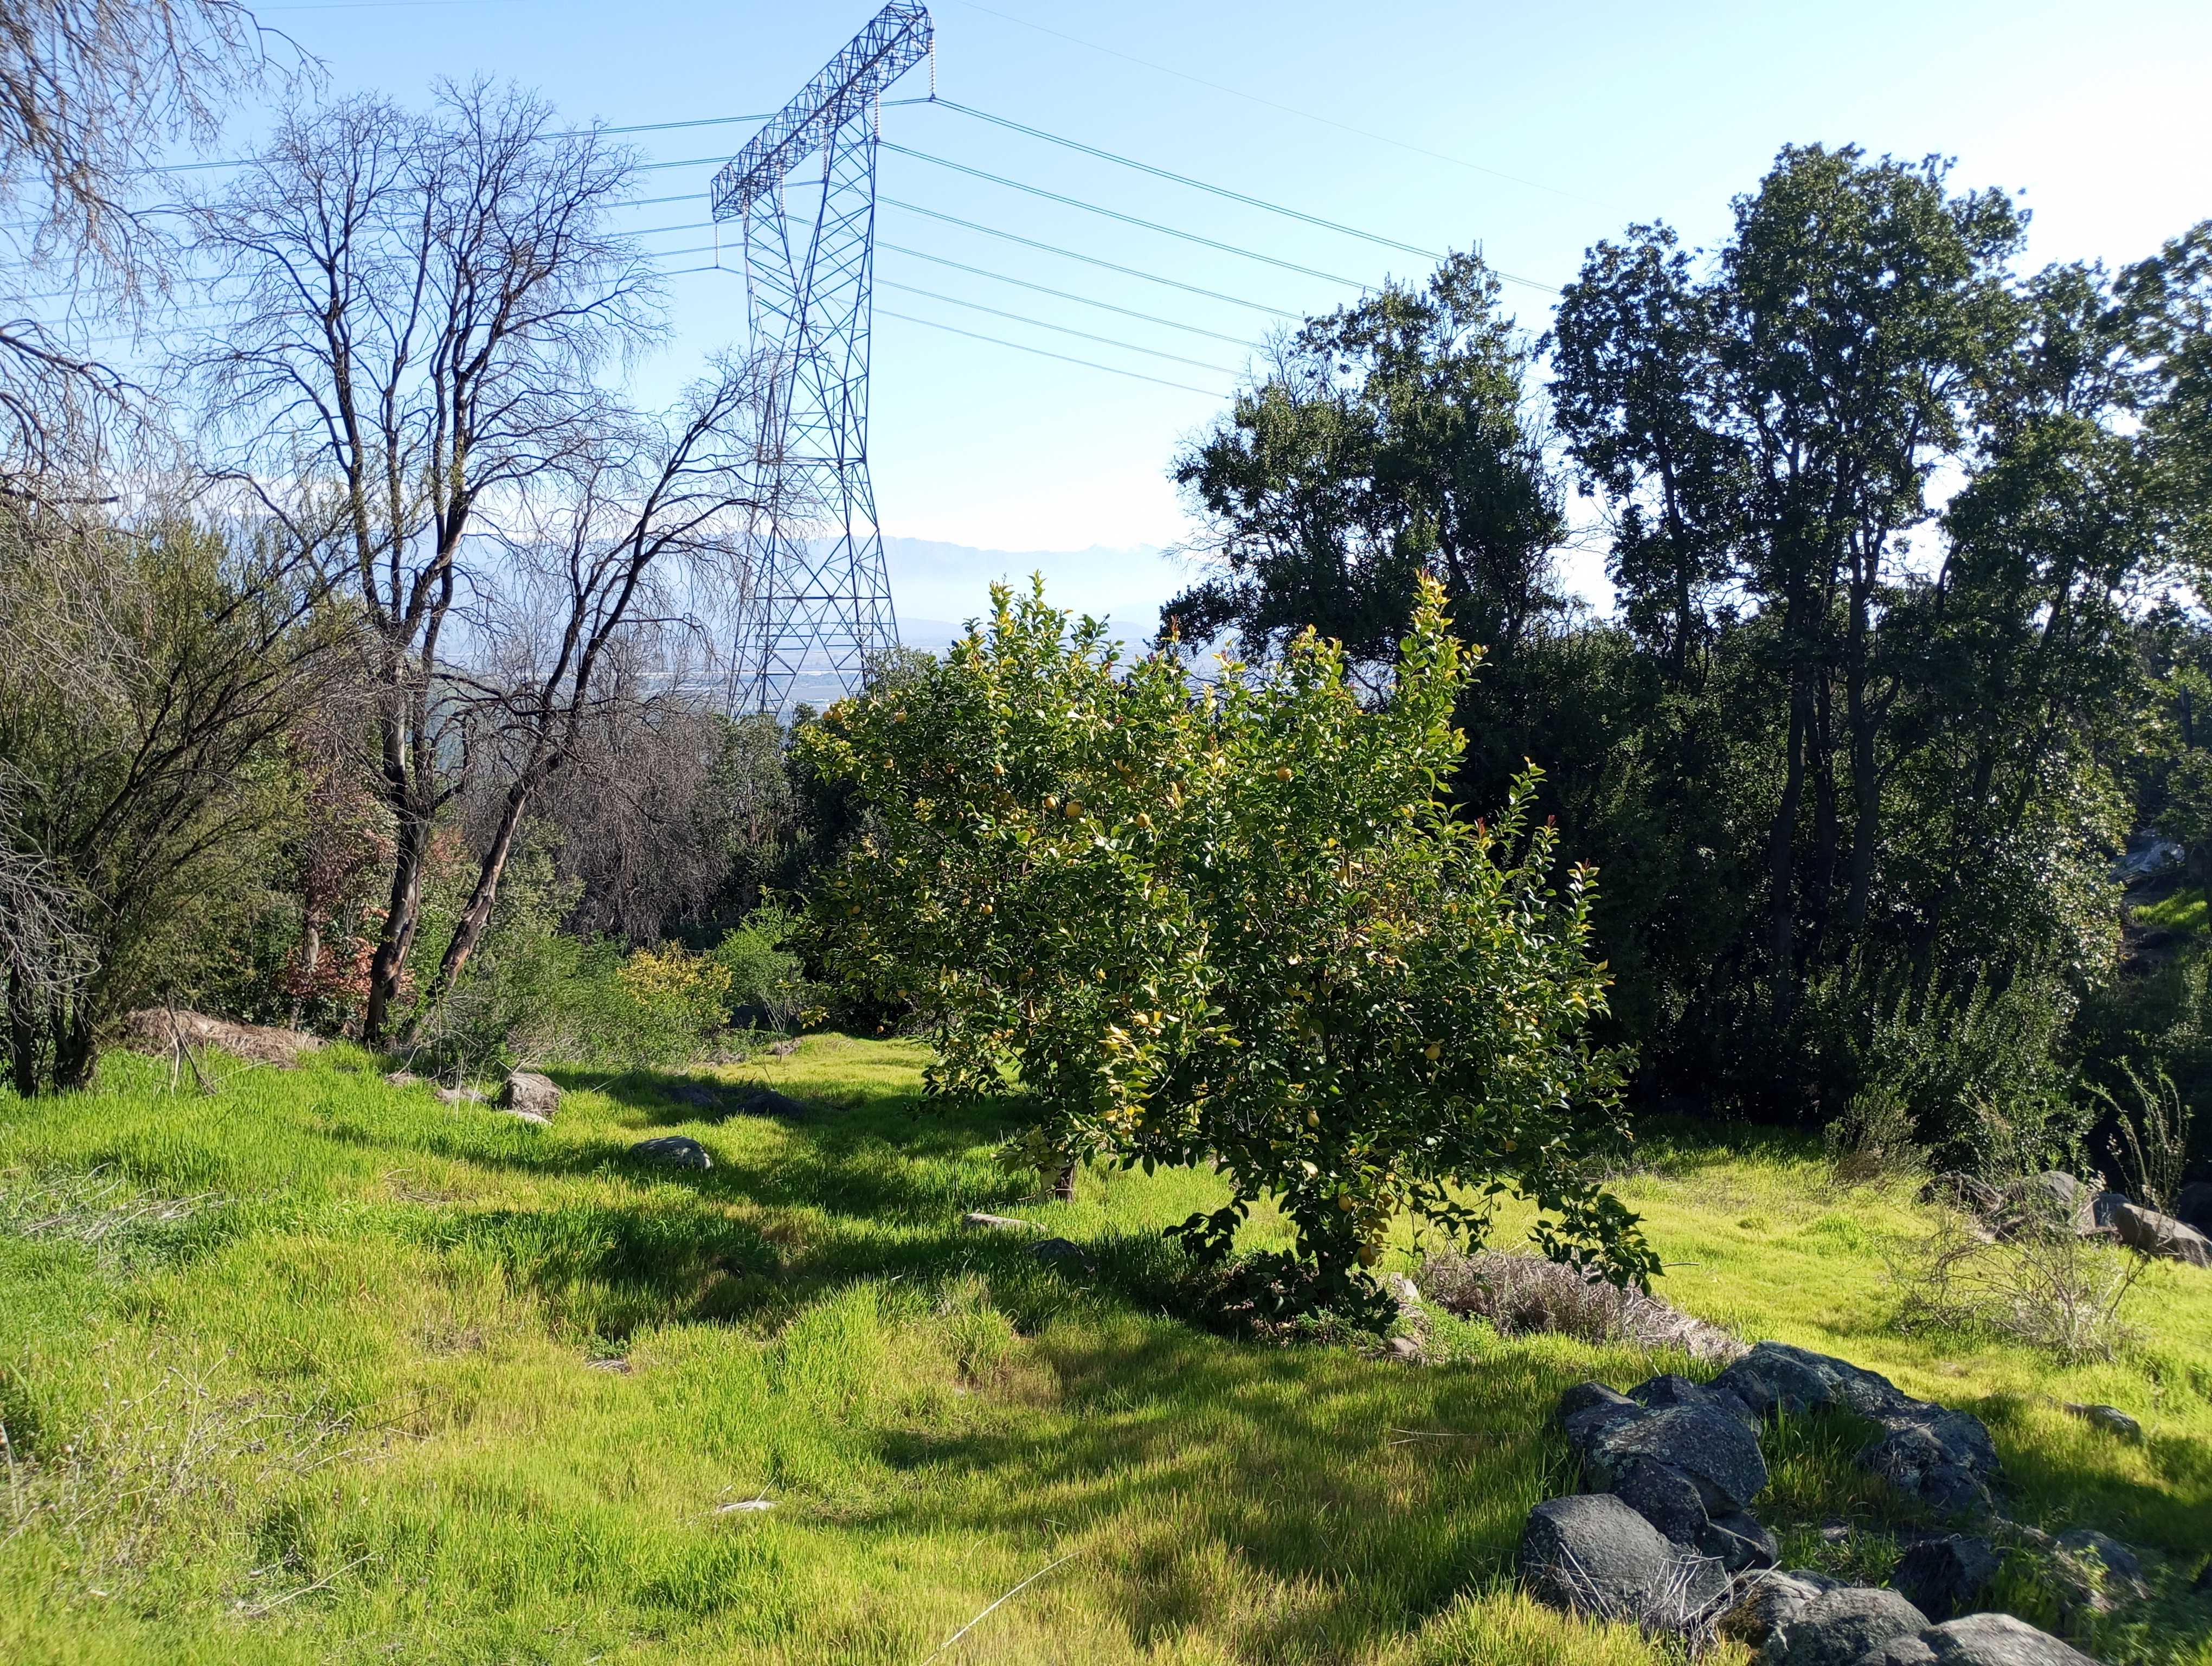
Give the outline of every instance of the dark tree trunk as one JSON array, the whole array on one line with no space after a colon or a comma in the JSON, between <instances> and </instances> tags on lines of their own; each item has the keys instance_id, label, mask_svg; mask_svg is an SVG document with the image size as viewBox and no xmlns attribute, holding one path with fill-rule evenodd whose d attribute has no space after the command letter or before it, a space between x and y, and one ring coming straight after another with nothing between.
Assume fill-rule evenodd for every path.
<instances>
[{"instance_id":1,"label":"dark tree trunk","mask_svg":"<svg viewBox=\"0 0 2212 1666\"><path fill-rule=\"evenodd\" d=\"M425 1015L435 1009L455 986L480 942L496 900L498 888L536 781L535 773L526 772L508 790L498 829L480 862L478 877L421 1007Z\"/></svg>"},{"instance_id":2,"label":"dark tree trunk","mask_svg":"<svg viewBox=\"0 0 2212 1666\"><path fill-rule=\"evenodd\" d=\"M97 1067L97 1049L89 999L81 994L65 1003L56 1003L52 1022L53 1046L53 1081L58 1090L79 1089L91 1085Z\"/></svg>"},{"instance_id":3,"label":"dark tree trunk","mask_svg":"<svg viewBox=\"0 0 2212 1666\"><path fill-rule=\"evenodd\" d=\"M419 924L422 872L428 852L429 818L410 814L401 817L395 842L392 883L378 945L372 960L362 1038L364 1045L374 1049L382 1043L398 1000L402 972Z\"/></svg>"},{"instance_id":4,"label":"dark tree trunk","mask_svg":"<svg viewBox=\"0 0 2212 1666\"><path fill-rule=\"evenodd\" d=\"M1795 909L1794 881L1796 830L1802 797L1806 742L1811 712L1811 690L1800 669L1793 668L1784 788L1774 824L1771 843L1771 923L1775 984L1774 1007L1778 1020L1785 1019L1794 1005Z\"/></svg>"},{"instance_id":5,"label":"dark tree trunk","mask_svg":"<svg viewBox=\"0 0 2212 1666\"><path fill-rule=\"evenodd\" d=\"M26 1099L34 1096L40 1084L42 1024L19 976L11 979L9 994L9 1060L12 1080L18 1094Z\"/></svg>"},{"instance_id":6,"label":"dark tree trunk","mask_svg":"<svg viewBox=\"0 0 2212 1666\"><path fill-rule=\"evenodd\" d=\"M1856 939L1867 918L1880 839L1880 786L1875 733L1881 717L1868 696L1868 653L1871 633L1871 571L1853 574L1845 671L1846 720L1849 732L1853 817L1845 919L1849 935ZM1865 562L1869 569L1875 558L1869 556Z\"/></svg>"},{"instance_id":7,"label":"dark tree trunk","mask_svg":"<svg viewBox=\"0 0 2212 1666\"><path fill-rule=\"evenodd\" d=\"M1813 779L1814 802L1814 855L1807 888L1808 939L1801 958L1807 964L1816 964L1827 939L1832 917L1836 876L1839 862L1840 821L1835 768L1833 686L1823 670L1817 678L1808 767Z\"/></svg>"}]
</instances>

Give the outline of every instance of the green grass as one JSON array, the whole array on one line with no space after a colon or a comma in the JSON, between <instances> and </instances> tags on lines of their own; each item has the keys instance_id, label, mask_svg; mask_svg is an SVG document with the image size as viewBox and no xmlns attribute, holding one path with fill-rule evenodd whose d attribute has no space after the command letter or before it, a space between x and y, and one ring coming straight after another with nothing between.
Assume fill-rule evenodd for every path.
<instances>
[{"instance_id":1,"label":"green grass","mask_svg":"<svg viewBox=\"0 0 2212 1666\"><path fill-rule=\"evenodd\" d=\"M2206 931L2209 920L2207 894L2202 887L2182 888L2154 903L2134 906L2129 910L2131 919L2140 926L2157 927L2191 936Z\"/></svg>"},{"instance_id":2,"label":"green grass","mask_svg":"<svg viewBox=\"0 0 2212 1666\"><path fill-rule=\"evenodd\" d=\"M166 1071L115 1055L97 1092L27 1104L0 1095L0 1410L10 1442L0 1557L0 1659L28 1662L922 1662L997 1597L1049 1567L938 1659L964 1663L1633 1663L1659 1657L1632 1633L1590 1630L1515 1595L1510 1556L1527 1507L1571 1482L1547 1415L1562 1388L1592 1374L1624 1385L1675 1360L1440 1321L1437 1366L1412 1370L1342 1347L1270 1349L1220 1340L1170 1316L1177 1265L1157 1231L1220 1195L1212 1174L1085 1171L1073 1204L1037 1201L991 1161L1000 1130L987 1116L921 1110L916 1049L829 1037L729 1075L766 1079L817 1107L806 1120L696 1122L655 1077L566 1074L568 1096L550 1131L382 1083L368 1057L337 1048L300 1072L235 1073L215 1097L172 1092ZM2060 1371L2002 1346L1892 1335L1881 1256L1920 1224L1895 1193L1836 1193L1802 1145L1663 1141L1621 1185L1672 1264L1663 1294L1740 1329L1843 1353L1990 1419L2024 1520L2106 1527L2185 1580L2212 1547L2212 1274L2161 1267L2134 1299L2150 1340L2121 1363ZM1849 1468L1848 1432L1818 1424L1778 1432L1770 1517L1801 1554L1881 1568L1908 1514ZM2212 1614L2179 1597L2099 1643L2113 1658L2212 1661ZM1065 1277L1013 1239L958 1228L969 1208L1019 1213L1087 1246L1096 1270ZM700 1139L717 1164L704 1175L636 1168L626 1146L662 1131ZM2055 1399L2111 1401L2143 1420L2149 1441L2124 1446L2056 1410ZM1832 1517L1859 1529L1838 1546L1816 1530ZM1249 1242L1282 1242L1280 1221L1261 1217Z\"/></svg>"}]
</instances>

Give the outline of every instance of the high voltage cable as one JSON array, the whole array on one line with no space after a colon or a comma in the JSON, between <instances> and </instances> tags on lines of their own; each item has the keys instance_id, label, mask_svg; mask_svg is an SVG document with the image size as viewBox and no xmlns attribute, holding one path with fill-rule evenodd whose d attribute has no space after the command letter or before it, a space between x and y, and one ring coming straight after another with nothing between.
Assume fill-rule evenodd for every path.
<instances>
[{"instance_id":1,"label":"high voltage cable","mask_svg":"<svg viewBox=\"0 0 2212 1666\"><path fill-rule=\"evenodd\" d=\"M1444 253L1386 237L1121 155L1090 144L942 98L910 101L936 106L1152 176L1339 234L1439 262L1447 258ZM1500 279L1557 295L1558 286L1492 268Z\"/></svg>"},{"instance_id":2,"label":"high voltage cable","mask_svg":"<svg viewBox=\"0 0 2212 1666\"><path fill-rule=\"evenodd\" d=\"M1005 21L1207 88L1388 145L1552 194L1618 212L1617 206L1595 198L1417 145L1145 59L979 3L977 0L956 0L957 3Z\"/></svg>"},{"instance_id":3,"label":"high voltage cable","mask_svg":"<svg viewBox=\"0 0 2212 1666\"><path fill-rule=\"evenodd\" d=\"M877 247L1077 303L1248 348L1255 344L1247 339L1060 290L939 256L878 240Z\"/></svg>"},{"instance_id":4,"label":"high voltage cable","mask_svg":"<svg viewBox=\"0 0 2212 1666\"><path fill-rule=\"evenodd\" d=\"M876 280L878 287L896 289L967 307L1004 319L1232 376L1238 374L1233 369L1051 323L880 277Z\"/></svg>"},{"instance_id":5,"label":"high voltage cable","mask_svg":"<svg viewBox=\"0 0 2212 1666\"><path fill-rule=\"evenodd\" d=\"M1201 388L1037 348L928 319L878 308L878 316L894 318L976 340L1168 387L1195 392L1213 398L1229 398L1218 390Z\"/></svg>"},{"instance_id":6,"label":"high voltage cable","mask_svg":"<svg viewBox=\"0 0 2212 1666\"><path fill-rule=\"evenodd\" d=\"M1081 210L1125 223L1307 276L1367 291L1375 287L1358 280L1290 262L1100 206L880 139L878 147L1042 198Z\"/></svg>"},{"instance_id":7,"label":"high voltage cable","mask_svg":"<svg viewBox=\"0 0 2212 1666\"><path fill-rule=\"evenodd\" d=\"M1303 313L1257 302L1150 273L920 206L879 195L879 204L919 214L979 233L1190 293L1288 319L1301 319Z\"/></svg>"},{"instance_id":8,"label":"high voltage cable","mask_svg":"<svg viewBox=\"0 0 2212 1666\"><path fill-rule=\"evenodd\" d=\"M1211 330L1061 290L892 243L878 240L878 246L883 249L927 261L1048 295L1147 322L1212 338L1249 349L1256 345L1248 338ZM710 222L641 229L632 235L643 236L709 228L717 222ZM645 252L655 256L664 252ZM1200 368L1220 368L1209 364ZM1243 304L1255 307L1260 304L1248 302Z\"/></svg>"},{"instance_id":9,"label":"high voltage cable","mask_svg":"<svg viewBox=\"0 0 2212 1666\"><path fill-rule=\"evenodd\" d=\"M670 122L605 127L593 130L563 130L546 136L553 137L581 137L587 133L619 134L647 132L766 120L775 112L760 114L745 114ZM197 171L246 166L260 158L241 158L160 166L152 171L159 173ZM726 162L727 156L684 161L642 164L640 167L659 168L700 165L704 161ZM473 0L381 0L381 3L438 4L473 3ZM264 8L261 9L297 9L325 8ZM377 0L356 0L356 3L375 3Z\"/></svg>"},{"instance_id":10,"label":"high voltage cable","mask_svg":"<svg viewBox=\"0 0 2212 1666\"><path fill-rule=\"evenodd\" d=\"M1175 183L1340 234L1433 260L1442 260L1446 257L1441 252L1366 231L1135 160L1081 142L939 97L924 102Z\"/></svg>"}]
</instances>

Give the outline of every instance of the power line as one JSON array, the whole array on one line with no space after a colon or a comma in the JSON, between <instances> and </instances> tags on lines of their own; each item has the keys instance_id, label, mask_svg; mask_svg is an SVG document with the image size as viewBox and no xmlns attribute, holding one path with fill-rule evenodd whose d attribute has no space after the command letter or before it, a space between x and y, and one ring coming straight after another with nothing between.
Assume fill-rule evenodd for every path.
<instances>
[{"instance_id":1,"label":"power line","mask_svg":"<svg viewBox=\"0 0 2212 1666\"><path fill-rule=\"evenodd\" d=\"M879 240L877 247L1090 307L1243 347L1255 345L1246 338L1210 330L1067 292Z\"/></svg>"},{"instance_id":2,"label":"power line","mask_svg":"<svg viewBox=\"0 0 2212 1666\"><path fill-rule=\"evenodd\" d=\"M770 112L579 130L563 130L546 136L553 137L582 137L593 132L603 134L629 134L744 123L768 119ZM198 171L241 167L263 159L252 157L166 165L153 169L158 173ZM350 0L350 3L362 6L477 3L478 0ZM640 171L724 162L727 156L640 165ZM341 9L337 6L262 7L264 10Z\"/></svg>"},{"instance_id":3,"label":"power line","mask_svg":"<svg viewBox=\"0 0 2212 1666\"><path fill-rule=\"evenodd\" d=\"M1133 319L1215 339L1248 349L1256 345L1249 339L1091 299L894 244L879 241L878 247ZM1155 351L1108 337L1097 336L886 279L880 281L887 287L900 289L1024 322L1143 352ZM640 229L629 234L638 237L711 228L716 222L711 221ZM1225 374L1236 374L1224 368L1160 352L1157 356ZM649 258L697 251L645 251Z\"/></svg>"},{"instance_id":4,"label":"power line","mask_svg":"<svg viewBox=\"0 0 2212 1666\"><path fill-rule=\"evenodd\" d=\"M1108 150L939 97L926 102L1012 131L1210 194L1288 217L1316 227L1433 260L1443 260L1444 254L1369 232L1129 158Z\"/></svg>"},{"instance_id":5,"label":"power line","mask_svg":"<svg viewBox=\"0 0 2212 1666\"><path fill-rule=\"evenodd\" d=\"M1097 147L945 99L933 98L919 102L939 106L991 124L1166 180L1330 231L1436 261L1446 259L1446 254L1364 230L1113 153ZM1559 293L1558 286L1491 268L1500 279L1554 295Z\"/></svg>"},{"instance_id":6,"label":"power line","mask_svg":"<svg viewBox=\"0 0 2212 1666\"><path fill-rule=\"evenodd\" d=\"M877 309L877 316L894 318L994 344L1164 386L1195 392L1213 398L1229 398L1217 390L1197 387L1020 344L921 318L883 309Z\"/></svg>"},{"instance_id":7,"label":"power line","mask_svg":"<svg viewBox=\"0 0 2212 1666\"><path fill-rule=\"evenodd\" d=\"M1624 210L1601 200L1417 145L1167 66L978 3L978 0L956 0L957 3L997 18L1209 89L1395 148L1568 199L1586 203L1614 213Z\"/></svg>"},{"instance_id":8,"label":"power line","mask_svg":"<svg viewBox=\"0 0 2212 1666\"><path fill-rule=\"evenodd\" d=\"M1134 216L883 140L878 139L878 147L1048 200L1088 211L1118 222L1300 274L1367 291L1375 287L1348 277L1293 263Z\"/></svg>"},{"instance_id":9,"label":"power line","mask_svg":"<svg viewBox=\"0 0 2212 1666\"><path fill-rule=\"evenodd\" d=\"M1301 319L1304 315L1297 312L1256 302L1150 273L916 205L879 195L879 203L991 236L1186 292L1273 314L1285 319Z\"/></svg>"},{"instance_id":10,"label":"power line","mask_svg":"<svg viewBox=\"0 0 2212 1666\"><path fill-rule=\"evenodd\" d=\"M1238 374L1233 369L1054 324L887 279L878 278L878 287L896 289L982 312L1004 319L1232 376Z\"/></svg>"}]
</instances>

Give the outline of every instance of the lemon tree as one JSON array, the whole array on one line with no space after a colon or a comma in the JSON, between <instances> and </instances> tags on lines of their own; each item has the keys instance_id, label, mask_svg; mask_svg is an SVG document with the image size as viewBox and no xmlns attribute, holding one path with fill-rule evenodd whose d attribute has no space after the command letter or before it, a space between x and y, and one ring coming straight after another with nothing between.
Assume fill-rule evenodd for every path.
<instances>
[{"instance_id":1,"label":"lemon tree","mask_svg":"<svg viewBox=\"0 0 2212 1666\"><path fill-rule=\"evenodd\" d=\"M1590 1157L1618 1134L1620 1059L1592 1042L1607 980L1587 952L1591 876L1558 869L1554 832L1528 818L1533 770L1486 821L1456 816L1445 794L1465 744L1451 712L1479 658L1450 634L1440 589L1425 584L1387 698L1363 705L1336 645L1306 634L1264 669L1228 663L1208 682L1166 652L1125 663L1099 624L995 588L993 615L939 660L830 710L801 741L821 776L849 783L865 810L864 831L811 903L816 943L833 973L872 997L909 1007L934 1043L933 1091L989 1094L1018 1085L1038 1111L1022 1148L1039 1165L1089 1152L1146 1165L1216 1161L1232 1184L1231 1201L1180 1229L1202 1254L1224 1256L1254 1201L1275 1197L1328 1293L1364 1289L1389 1223L1401 1213L1479 1239L1492 1199L1510 1190L1535 1200L1547 1253L1638 1281L1656 1265L1630 1214L1590 1178Z\"/></svg>"}]
</instances>

